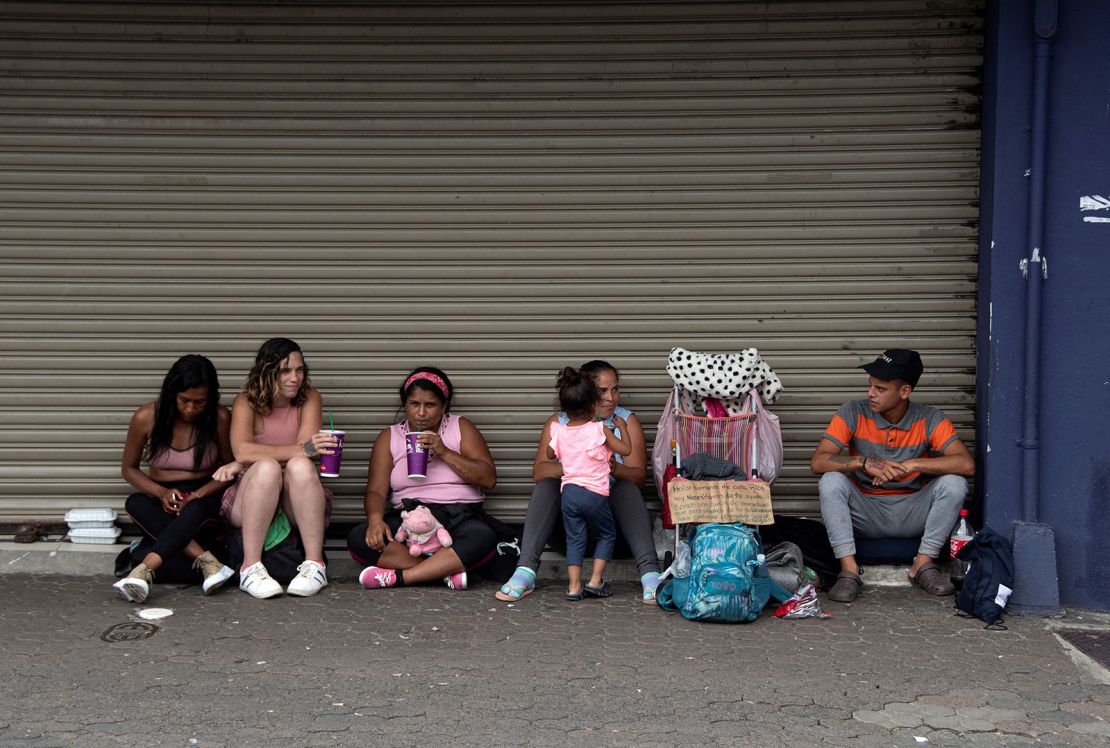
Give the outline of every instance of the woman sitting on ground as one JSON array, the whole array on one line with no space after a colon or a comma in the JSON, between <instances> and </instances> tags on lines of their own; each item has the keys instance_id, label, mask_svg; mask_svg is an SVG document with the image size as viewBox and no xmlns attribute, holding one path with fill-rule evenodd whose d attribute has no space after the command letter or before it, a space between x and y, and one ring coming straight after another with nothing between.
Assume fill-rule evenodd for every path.
<instances>
[{"instance_id":1,"label":"woman sitting on ground","mask_svg":"<svg viewBox=\"0 0 1110 748\"><path fill-rule=\"evenodd\" d=\"M324 533L331 513L332 493L322 486L314 459L338 446L334 436L322 430L322 400L319 391L312 387L301 348L293 340L275 337L262 344L242 391L233 401L231 424L231 445L236 462L218 470L215 477L227 479L242 474L237 484L225 491L221 513L234 526L242 529L244 561L240 570L240 589L257 598L269 598L282 594L281 585L272 578L262 562L263 541L280 506L294 531L298 532L306 558L285 591L294 596L311 596L327 585L323 548Z\"/></svg>"},{"instance_id":2,"label":"woman sitting on ground","mask_svg":"<svg viewBox=\"0 0 1110 748\"><path fill-rule=\"evenodd\" d=\"M592 360L582 366L581 371L591 376L600 396L598 412L607 426L613 427L614 415L626 420L632 448L630 456L615 455L611 466L609 504L620 534L625 538L635 559L642 587L642 601L653 605L659 578L659 564L652 536L651 523L641 491L647 475L647 454L643 429L637 417L629 410L619 405L620 396L619 373L615 367L603 360ZM561 412L549 417L543 428L534 460L533 477L535 485L527 511L521 545L520 565L495 595L501 601L518 600L533 591L541 554L561 517L560 502L560 481L564 474L561 463L549 457L552 423L568 424L568 414Z\"/></svg>"},{"instance_id":3,"label":"woman sitting on ground","mask_svg":"<svg viewBox=\"0 0 1110 748\"><path fill-rule=\"evenodd\" d=\"M201 526L218 518L221 498L228 482L209 477L216 466L231 461L229 437L230 413L221 404L217 370L206 357L191 354L178 359L165 376L158 400L140 406L131 418L121 462L122 476L139 491L130 495L124 504L130 517L155 544L139 565L113 586L129 602L143 602L148 597L155 573L166 563L183 555L203 576L203 593L212 593L235 573L195 540ZM147 473L140 468L143 459L147 461Z\"/></svg>"},{"instance_id":4,"label":"woman sitting on ground","mask_svg":"<svg viewBox=\"0 0 1110 748\"><path fill-rule=\"evenodd\" d=\"M354 527L347 540L351 557L366 567L358 578L365 588L372 589L441 580L454 590L467 588L467 571L491 559L496 543L495 533L479 518L485 490L492 489L496 482L495 465L483 435L467 418L449 413L455 389L446 374L435 367L419 367L406 378L399 390L404 419L380 433L373 445L365 501L367 522ZM401 509L409 510L424 504L451 535L452 544L426 556L412 556L405 544L393 538L402 524ZM407 432L418 432L417 441L429 454L425 480L408 477L406 436Z\"/></svg>"}]
</instances>

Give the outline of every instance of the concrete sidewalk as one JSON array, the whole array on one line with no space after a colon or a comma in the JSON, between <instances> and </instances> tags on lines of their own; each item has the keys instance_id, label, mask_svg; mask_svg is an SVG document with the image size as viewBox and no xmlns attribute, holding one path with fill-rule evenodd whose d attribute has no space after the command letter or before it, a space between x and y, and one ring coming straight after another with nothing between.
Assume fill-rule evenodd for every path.
<instances>
[{"instance_id":1,"label":"concrete sidewalk","mask_svg":"<svg viewBox=\"0 0 1110 748\"><path fill-rule=\"evenodd\" d=\"M1100 665L1074 661L1052 630L1061 624L1110 631L1106 617L1076 612L1055 620L1009 618L1007 631L984 631L981 622L954 617L951 599L936 599L907 588L870 588L852 605L825 604L833 619L786 621L765 617L750 625L699 625L640 603L637 584L617 582L614 598L568 603L554 580L514 605L495 602L490 582L459 593L442 586L366 591L350 575L338 574L318 597L257 601L232 588L205 598L198 589L158 585L146 606L131 605L114 596L111 575L60 575L0 574L0 637L4 675L0 680L0 745L40 746L197 745L203 746L306 745L805 745L899 746L908 745L1110 745L1110 690ZM148 625L135 616L140 608L172 609L173 615Z\"/></svg>"},{"instance_id":2,"label":"concrete sidewalk","mask_svg":"<svg viewBox=\"0 0 1110 748\"><path fill-rule=\"evenodd\" d=\"M127 544L75 544L58 537L27 544L0 541L0 574L11 573L73 575L97 575L112 573L114 558ZM325 545L330 573L357 577L361 570L351 558L342 541L330 538ZM903 566L868 566L865 575L867 583L873 586L910 586ZM607 578L617 581L636 582L639 578L634 561L630 559L613 559L607 568ZM545 552L539 574L540 578L553 580L565 578L565 557L557 553ZM591 562L588 558L586 564L587 570Z\"/></svg>"}]
</instances>

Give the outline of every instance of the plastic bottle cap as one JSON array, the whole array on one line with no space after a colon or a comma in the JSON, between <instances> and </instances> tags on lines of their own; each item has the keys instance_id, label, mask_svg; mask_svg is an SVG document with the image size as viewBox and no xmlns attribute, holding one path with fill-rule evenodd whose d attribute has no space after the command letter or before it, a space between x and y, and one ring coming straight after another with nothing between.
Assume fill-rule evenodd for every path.
<instances>
[{"instance_id":1,"label":"plastic bottle cap","mask_svg":"<svg viewBox=\"0 0 1110 748\"><path fill-rule=\"evenodd\" d=\"M961 517L965 517L969 515L969 510L965 509L961 509L960 511L960 515Z\"/></svg>"}]
</instances>

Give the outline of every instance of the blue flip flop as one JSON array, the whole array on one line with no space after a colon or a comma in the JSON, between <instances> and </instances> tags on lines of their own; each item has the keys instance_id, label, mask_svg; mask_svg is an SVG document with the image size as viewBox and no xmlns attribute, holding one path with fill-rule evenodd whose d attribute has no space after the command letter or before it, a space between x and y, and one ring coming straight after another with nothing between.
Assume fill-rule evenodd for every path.
<instances>
[{"instance_id":1,"label":"blue flip flop","mask_svg":"<svg viewBox=\"0 0 1110 748\"><path fill-rule=\"evenodd\" d=\"M506 602L515 602L531 593L535 588L535 573L523 567L518 567L511 578L495 593L495 599Z\"/></svg>"}]
</instances>

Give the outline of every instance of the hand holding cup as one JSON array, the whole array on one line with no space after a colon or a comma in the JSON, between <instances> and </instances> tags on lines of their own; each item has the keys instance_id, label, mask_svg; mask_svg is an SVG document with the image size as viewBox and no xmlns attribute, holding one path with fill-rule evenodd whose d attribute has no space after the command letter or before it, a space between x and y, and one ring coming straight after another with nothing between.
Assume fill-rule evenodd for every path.
<instances>
[{"instance_id":1,"label":"hand holding cup","mask_svg":"<svg viewBox=\"0 0 1110 748\"><path fill-rule=\"evenodd\" d=\"M313 437L314 441L318 439L317 448L321 456L320 463L320 475L326 477L338 477L340 470L345 432L340 430L320 431Z\"/></svg>"},{"instance_id":2,"label":"hand holding cup","mask_svg":"<svg viewBox=\"0 0 1110 748\"><path fill-rule=\"evenodd\" d=\"M406 450L408 477L414 480L422 480L426 478L429 451L426 445L429 436L437 436L433 433L425 431L406 433Z\"/></svg>"}]
</instances>

